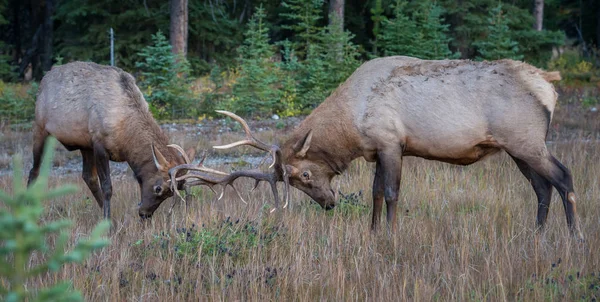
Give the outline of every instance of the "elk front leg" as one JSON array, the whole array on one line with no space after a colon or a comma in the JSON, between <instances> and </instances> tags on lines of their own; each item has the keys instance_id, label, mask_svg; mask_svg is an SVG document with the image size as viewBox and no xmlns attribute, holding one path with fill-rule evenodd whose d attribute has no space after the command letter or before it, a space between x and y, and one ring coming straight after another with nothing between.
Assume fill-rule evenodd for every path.
<instances>
[{"instance_id":1,"label":"elk front leg","mask_svg":"<svg viewBox=\"0 0 600 302\"><path fill-rule=\"evenodd\" d=\"M112 195L112 185L111 181L110 174L109 158L107 153L103 146L95 144L94 147L94 156L96 161L96 165L99 179L103 195L103 214L105 219L110 219L110 202Z\"/></svg>"},{"instance_id":2,"label":"elk front leg","mask_svg":"<svg viewBox=\"0 0 600 302\"><path fill-rule=\"evenodd\" d=\"M373 205L372 224L372 228L371 226L372 231L376 231L380 222L381 218L382 207L384 199L384 184L383 169L379 158L376 163L376 167L374 179L372 189Z\"/></svg>"}]
</instances>

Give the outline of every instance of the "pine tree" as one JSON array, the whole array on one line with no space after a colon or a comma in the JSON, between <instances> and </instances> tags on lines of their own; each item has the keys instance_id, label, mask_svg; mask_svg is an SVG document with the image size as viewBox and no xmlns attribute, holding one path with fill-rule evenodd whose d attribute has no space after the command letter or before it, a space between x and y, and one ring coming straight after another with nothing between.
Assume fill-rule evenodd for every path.
<instances>
[{"instance_id":1,"label":"pine tree","mask_svg":"<svg viewBox=\"0 0 600 302\"><path fill-rule=\"evenodd\" d=\"M382 22L382 29L378 38L380 42L382 52L384 56L400 55L411 56L418 56L420 52L419 44L421 39L421 37L417 30L416 23L405 13L407 2L404 0L397 0L394 9L394 17L391 19L384 19Z\"/></svg>"},{"instance_id":2,"label":"pine tree","mask_svg":"<svg viewBox=\"0 0 600 302\"><path fill-rule=\"evenodd\" d=\"M376 57L379 52L378 48L379 44L378 37L380 36L381 26L382 21L385 20L384 14L384 10L382 7L382 0L375 0L374 7L370 9L371 15L371 19L373 22L373 31L374 39L375 40L371 41L372 47L371 53L369 55L372 57Z\"/></svg>"},{"instance_id":3,"label":"pine tree","mask_svg":"<svg viewBox=\"0 0 600 302\"><path fill-rule=\"evenodd\" d=\"M337 23L340 20L333 20L335 21L319 32L316 43L310 46L308 52L306 60L302 62L302 72L299 79L300 93L302 96L302 106L305 108L312 108L318 105L341 83L345 81L360 64L358 47L352 41L353 35L348 31L343 30Z\"/></svg>"},{"instance_id":4,"label":"pine tree","mask_svg":"<svg viewBox=\"0 0 600 302\"><path fill-rule=\"evenodd\" d=\"M426 1L415 14L416 14L415 18L417 22L421 35L420 52L419 57L423 59L429 59L434 60L452 58L458 58L461 53L453 53L449 48L449 44L452 39L447 36L449 29L449 24L443 24L444 20L441 16L444 11L443 8L435 3L430 3Z\"/></svg>"},{"instance_id":5,"label":"pine tree","mask_svg":"<svg viewBox=\"0 0 600 302\"><path fill-rule=\"evenodd\" d=\"M167 117L176 118L173 114L175 107L186 108L183 112L190 115L194 115L193 109L189 103L190 98L188 86L185 80L185 75L189 73L189 65L186 59L182 57L177 60L175 55L171 51L172 47L160 30L152 37L153 45L145 46L138 54L143 60L136 63L136 68L140 68L142 76L139 85L154 114L158 118L163 118Z\"/></svg>"},{"instance_id":6,"label":"pine tree","mask_svg":"<svg viewBox=\"0 0 600 302\"><path fill-rule=\"evenodd\" d=\"M402 55L416 57L423 59L434 59L457 58L461 54L454 54L450 51L449 46L451 39L446 35L449 30L449 25L443 23L444 19L441 16L444 11L442 7L429 1L421 2L409 17L407 1L401 0L397 0L394 10L394 18L388 20L384 20L382 33L379 38L381 42L384 55Z\"/></svg>"},{"instance_id":7,"label":"pine tree","mask_svg":"<svg viewBox=\"0 0 600 302\"><path fill-rule=\"evenodd\" d=\"M261 5L256 11L248 23L248 28L244 35L245 39L243 44L239 49L239 68L240 76L233 87L234 97L232 105L236 111L243 115L264 115L272 113L275 105L279 102L280 94L276 88L279 78L279 71L276 65L271 59L274 55L273 46L269 44L269 35L268 37L269 25L265 20L266 15L264 10Z\"/></svg>"},{"instance_id":8,"label":"pine tree","mask_svg":"<svg viewBox=\"0 0 600 302\"><path fill-rule=\"evenodd\" d=\"M476 47L479 54L475 59L482 60L494 60L508 58L518 60L520 60L524 57L519 52L518 42L514 41L511 37L511 33L509 29L507 20L504 15L502 8L502 4L491 10L488 19L488 34L485 40L475 42L474 45Z\"/></svg>"},{"instance_id":9,"label":"pine tree","mask_svg":"<svg viewBox=\"0 0 600 302\"><path fill-rule=\"evenodd\" d=\"M45 221L44 214L44 203L48 200L64 196L77 190L75 185L66 185L56 188L48 189L48 181L55 146L58 141L51 137L46 141L39 177L28 187L22 180L22 162L20 154L13 157L13 187L10 193L0 190L0 270L0 297L6 301L83 301L81 294L72 290L72 282L59 279L59 283L40 288L33 287L29 284L32 279L44 277L50 280L55 279L58 271L65 265L71 263L81 263L95 251L108 245L109 241L103 236L110 227L110 222L106 220L99 223L91 233L88 239L79 239L72 249L67 250L72 221L67 220Z\"/></svg>"},{"instance_id":10,"label":"pine tree","mask_svg":"<svg viewBox=\"0 0 600 302\"><path fill-rule=\"evenodd\" d=\"M306 55L310 46L316 42L318 33L322 30L318 25L319 21L322 19L321 14L324 1L322 0L284 0L281 5L289 11L280 15L288 20L291 24L282 25L282 28L292 30L297 37L294 42L294 47L298 55L304 58Z\"/></svg>"}]
</instances>

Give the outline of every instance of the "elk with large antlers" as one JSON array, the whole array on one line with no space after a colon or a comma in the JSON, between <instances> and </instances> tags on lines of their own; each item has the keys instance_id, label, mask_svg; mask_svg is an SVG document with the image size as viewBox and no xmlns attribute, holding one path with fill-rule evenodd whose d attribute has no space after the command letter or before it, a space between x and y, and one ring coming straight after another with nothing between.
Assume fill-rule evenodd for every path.
<instances>
[{"instance_id":1,"label":"elk with large antlers","mask_svg":"<svg viewBox=\"0 0 600 302\"><path fill-rule=\"evenodd\" d=\"M140 186L141 198L139 213L140 217L150 217L163 200L173 195L173 189L182 189L183 181L171 187L168 172L170 168L183 164L189 164L194 152L192 148L187 155L178 145L168 145L169 139L162 131L150 113L147 103L131 75L118 68L87 62L74 62L53 68L42 79L36 102L34 129L33 154L34 163L29 176L29 183L35 180L39 172L41 156L46 138L50 135L55 136L69 151L80 149L83 160L82 176L106 218L110 218L110 203L112 192L109 161L128 162Z\"/></svg>"},{"instance_id":2,"label":"elk with large antlers","mask_svg":"<svg viewBox=\"0 0 600 302\"><path fill-rule=\"evenodd\" d=\"M372 228L376 228L379 222L384 199L387 207L387 223L394 230L403 156L413 156L462 165L469 165L503 149L511 156L524 176L529 180L538 198L537 226L542 227L546 221L553 187L557 189L565 209L567 224L573 234L582 238L578 223L572 177L568 169L550 154L545 144L545 139L556 103L557 95L550 81L560 80L559 72L546 72L525 63L511 60L488 62L476 62L464 60L450 60L432 61L399 56L374 59L363 64L297 127L281 148L282 158L277 160L278 177L287 176L291 185L305 192L325 209L334 208L336 196L330 184L333 177L342 173L355 158L362 157L376 164L373 186L373 205Z\"/></svg>"}]
</instances>

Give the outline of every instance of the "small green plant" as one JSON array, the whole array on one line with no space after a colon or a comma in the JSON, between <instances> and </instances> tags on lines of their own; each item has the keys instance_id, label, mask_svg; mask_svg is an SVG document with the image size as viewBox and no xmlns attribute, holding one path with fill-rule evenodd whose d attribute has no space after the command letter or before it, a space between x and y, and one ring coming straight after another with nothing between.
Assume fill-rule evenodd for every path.
<instances>
[{"instance_id":1,"label":"small green plant","mask_svg":"<svg viewBox=\"0 0 600 302\"><path fill-rule=\"evenodd\" d=\"M264 221L260 223L253 221L243 221L239 219L234 220L228 217L226 219L216 223L204 224L200 227L193 224L190 228L181 228L177 229L177 235L174 242L174 247L178 256L182 257L187 256L191 257L194 261L207 261L215 256L219 258L228 257L234 260L243 260L246 256L254 247L261 246L267 246L278 237L282 235L281 227L272 225Z\"/></svg>"},{"instance_id":2,"label":"small green plant","mask_svg":"<svg viewBox=\"0 0 600 302\"><path fill-rule=\"evenodd\" d=\"M335 208L335 212L338 212L344 215L361 215L366 214L370 212L370 207L363 203L363 193L361 189L359 192L344 194L341 192L339 192L339 198L337 204Z\"/></svg>"},{"instance_id":3,"label":"small green plant","mask_svg":"<svg viewBox=\"0 0 600 302\"><path fill-rule=\"evenodd\" d=\"M23 181L21 156L14 156L14 171L12 196L8 193L0 190L0 259L0 300L9 301L82 301L81 293L71 290L71 282L63 282L47 288L32 288L27 285L28 280L35 278L42 278L49 273L55 273L64 265L70 263L79 263L86 259L92 252L109 244L108 240L102 237L110 226L108 221L104 221L98 224L88 239L78 241L72 250L67 251L67 245L69 238L68 228L72 223L67 220L52 221L46 224L40 223L44 210L43 201L63 196L76 191L76 186L68 185L48 190L48 179L56 140L51 138L46 142L40 175L28 189ZM41 256L42 261L37 263L31 259L33 255ZM56 239L54 245L50 245L51 239Z\"/></svg>"}]
</instances>

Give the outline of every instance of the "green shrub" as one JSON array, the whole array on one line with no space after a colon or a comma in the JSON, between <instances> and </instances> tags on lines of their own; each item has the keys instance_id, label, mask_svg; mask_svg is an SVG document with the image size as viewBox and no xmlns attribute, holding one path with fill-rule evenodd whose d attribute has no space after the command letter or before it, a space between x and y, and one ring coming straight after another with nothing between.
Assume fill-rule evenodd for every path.
<instances>
[{"instance_id":1,"label":"green shrub","mask_svg":"<svg viewBox=\"0 0 600 302\"><path fill-rule=\"evenodd\" d=\"M68 228L72 223L66 219L43 224L40 222L44 209L43 202L55 198L77 191L74 185L68 185L48 190L48 178L56 140L50 137L45 147L40 175L28 189L23 181L21 156L14 156L14 171L12 196L5 192L0 190L0 248L0 295L4 301L79 301L83 300L79 293L71 290L71 282L63 282L48 288L34 288L27 285L27 280L44 277L47 273L55 273L64 265L70 263L79 263L86 259L93 251L109 244L108 240L101 237L109 227L109 221L102 221L92 232L89 239L78 241L72 250L67 251L67 245L69 238ZM42 263L36 263L30 259L34 256L43 258ZM49 245L50 239L56 239L54 246Z\"/></svg>"},{"instance_id":2,"label":"green shrub","mask_svg":"<svg viewBox=\"0 0 600 302\"><path fill-rule=\"evenodd\" d=\"M548 68L552 70L559 70L565 83L570 84L588 84L591 82L598 81L598 77L600 77L600 69L594 67L594 65L587 59L582 56L580 50L576 49L567 49L557 58L548 63Z\"/></svg>"},{"instance_id":3,"label":"green shrub","mask_svg":"<svg viewBox=\"0 0 600 302\"><path fill-rule=\"evenodd\" d=\"M38 86L34 81L27 90L23 84L8 84L0 81L0 119L14 123L20 123L30 121L34 119L35 102Z\"/></svg>"}]
</instances>

